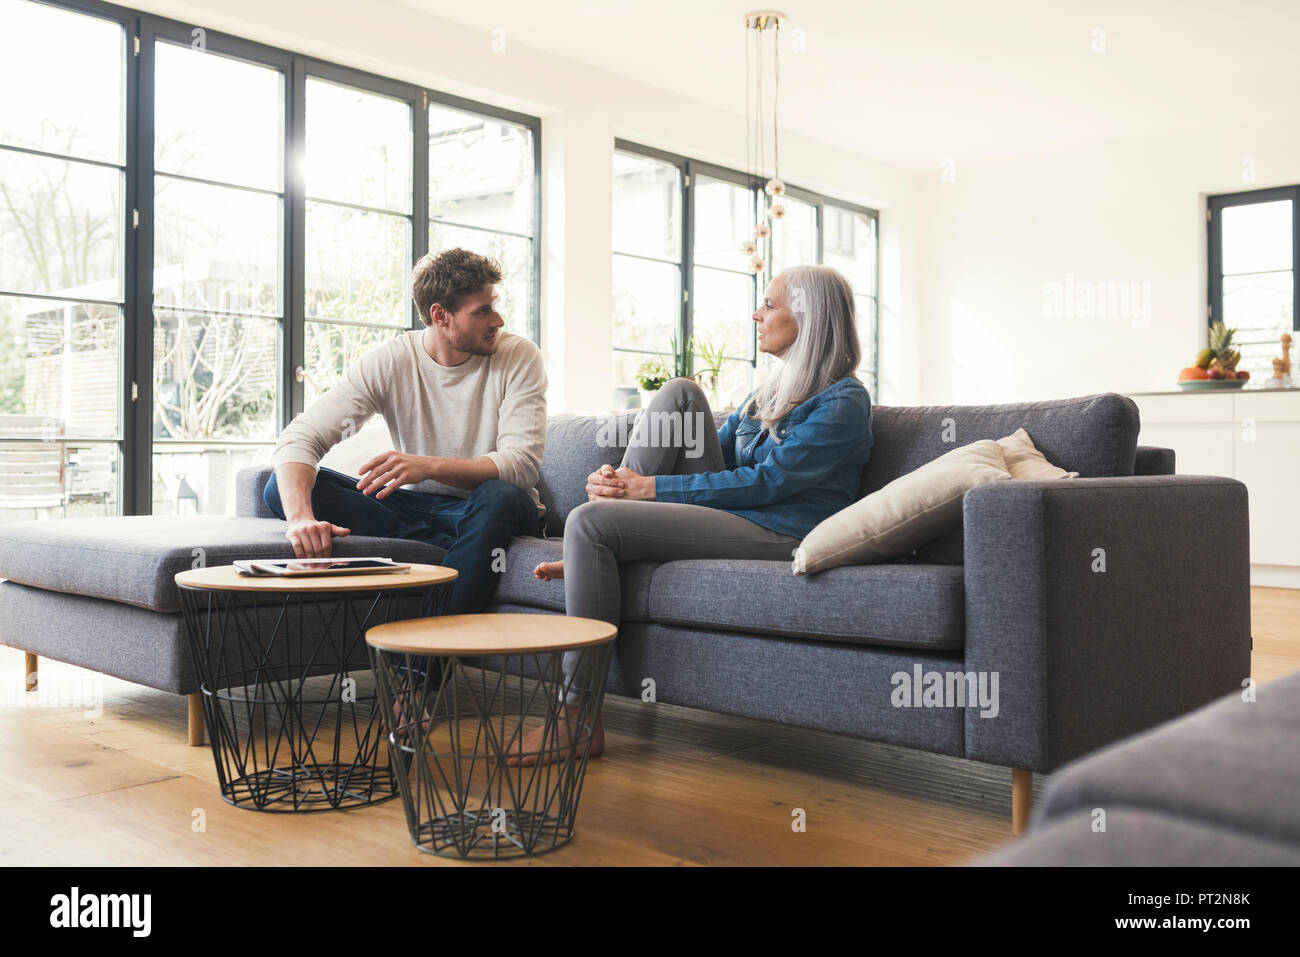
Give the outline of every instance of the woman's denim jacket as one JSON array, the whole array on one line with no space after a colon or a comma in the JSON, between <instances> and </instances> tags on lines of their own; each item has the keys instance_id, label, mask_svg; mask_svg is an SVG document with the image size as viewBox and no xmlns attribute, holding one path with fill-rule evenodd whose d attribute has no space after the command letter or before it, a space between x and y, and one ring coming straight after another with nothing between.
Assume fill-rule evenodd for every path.
<instances>
[{"instance_id":1,"label":"woman's denim jacket","mask_svg":"<svg viewBox=\"0 0 1300 957\"><path fill-rule=\"evenodd\" d=\"M871 401L867 389L856 377L844 377L797 406L769 433L758 420L733 411L718 433L727 470L709 473L655 476L655 498L660 501L700 505L730 511L773 531L802 539L818 523L857 500L863 473L872 448ZM738 408L745 409L749 397Z\"/></svg>"}]
</instances>

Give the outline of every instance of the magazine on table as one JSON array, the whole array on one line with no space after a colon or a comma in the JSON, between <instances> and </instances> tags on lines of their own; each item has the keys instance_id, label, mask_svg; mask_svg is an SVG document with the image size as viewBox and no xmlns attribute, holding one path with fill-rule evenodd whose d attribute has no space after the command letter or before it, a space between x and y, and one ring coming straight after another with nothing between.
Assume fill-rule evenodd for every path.
<instances>
[{"instance_id":1,"label":"magazine on table","mask_svg":"<svg viewBox=\"0 0 1300 957\"><path fill-rule=\"evenodd\" d=\"M388 558L372 557L354 558L327 558L272 560L266 559L234 561L233 565L241 574L259 577L271 576L292 577L326 575L342 575L403 572L411 570L410 564L397 563Z\"/></svg>"}]
</instances>

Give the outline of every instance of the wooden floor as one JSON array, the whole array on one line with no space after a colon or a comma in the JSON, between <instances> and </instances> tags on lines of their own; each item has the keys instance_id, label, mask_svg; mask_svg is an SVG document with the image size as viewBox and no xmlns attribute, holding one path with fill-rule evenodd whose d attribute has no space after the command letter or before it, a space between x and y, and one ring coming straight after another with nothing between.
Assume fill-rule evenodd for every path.
<instances>
[{"instance_id":1,"label":"wooden floor","mask_svg":"<svg viewBox=\"0 0 1300 957\"><path fill-rule=\"evenodd\" d=\"M897 747L755 721L612 697L605 702L609 754L590 763L573 844L527 863L538 865L823 864L958 864L1009 841L1011 776L1008 770ZM211 751L186 745L186 700L42 659L41 676L64 689L92 681L102 692L103 714L89 717L84 707L21 707L22 652L0 647L0 769L0 864L99 865L466 865L430 857L410 847L399 801L354 811L305 815L263 814L230 807L219 799ZM1300 591L1253 588L1254 676L1260 684L1300 668ZM806 811L807 832L791 831L792 810ZM1035 793L1039 795L1047 779L1035 777Z\"/></svg>"}]
</instances>

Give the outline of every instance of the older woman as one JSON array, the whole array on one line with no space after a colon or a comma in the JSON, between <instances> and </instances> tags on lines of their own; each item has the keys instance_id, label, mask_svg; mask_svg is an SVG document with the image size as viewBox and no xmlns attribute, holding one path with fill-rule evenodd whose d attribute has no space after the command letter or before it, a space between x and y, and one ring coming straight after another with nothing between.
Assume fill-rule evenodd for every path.
<instances>
[{"instance_id":1,"label":"older woman","mask_svg":"<svg viewBox=\"0 0 1300 957\"><path fill-rule=\"evenodd\" d=\"M562 563L542 563L534 572L540 579L564 578L567 615L621 621L619 563L703 558L787 560L804 536L821 521L855 501L872 445L870 396L854 373L860 361L852 288L842 275L830 267L806 266L790 268L772 279L753 318L757 325L758 350L781 358L780 369L716 430L704 392L688 378L668 382L639 418L620 468L605 467L588 477L588 502L573 510L566 520ZM567 723L559 723L548 740L540 727L526 736L508 763L528 765L560 755L569 742ZM598 715L592 729L591 757L604 752L603 729ZM565 656L566 679L573 679L577 653ZM688 448L685 436L703 437L702 450ZM656 424L680 422L688 426L655 432ZM576 717L576 708L565 707L570 724ZM673 434L673 443L659 441L667 430Z\"/></svg>"}]
</instances>

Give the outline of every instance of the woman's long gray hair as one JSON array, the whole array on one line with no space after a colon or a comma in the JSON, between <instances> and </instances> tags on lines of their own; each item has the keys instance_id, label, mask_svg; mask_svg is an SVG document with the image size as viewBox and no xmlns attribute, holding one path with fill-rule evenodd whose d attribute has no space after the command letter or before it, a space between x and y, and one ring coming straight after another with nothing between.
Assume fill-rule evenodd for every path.
<instances>
[{"instance_id":1,"label":"woman's long gray hair","mask_svg":"<svg viewBox=\"0 0 1300 957\"><path fill-rule=\"evenodd\" d=\"M784 289L783 296L798 325L797 337L781 357L781 367L769 381L753 395L743 414L758 417L765 428L771 429L797 406L845 376L854 374L861 361L861 348L855 324L855 301L851 285L841 273L828 266L796 266L779 273Z\"/></svg>"}]
</instances>

